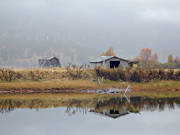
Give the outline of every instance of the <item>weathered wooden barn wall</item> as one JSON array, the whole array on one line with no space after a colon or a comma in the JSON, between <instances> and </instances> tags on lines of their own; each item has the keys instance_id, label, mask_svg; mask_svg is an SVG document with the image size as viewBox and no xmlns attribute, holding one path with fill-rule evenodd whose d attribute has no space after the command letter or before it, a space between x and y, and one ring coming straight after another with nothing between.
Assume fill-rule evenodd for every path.
<instances>
[{"instance_id":1,"label":"weathered wooden barn wall","mask_svg":"<svg viewBox=\"0 0 180 135\"><path fill-rule=\"evenodd\" d=\"M43 59L39 59L38 62L40 67L44 68L57 67L61 67L61 64L58 58L56 57L51 57L53 58Z\"/></svg>"},{"instance_id":2,"label":"weathered wooden barn wall","mask_svg":"<svg viewBox=\"0 0 180 135\"><path fill-rule=\"evenodd\" d=\"M110 59L105 62L105 66L103 67L110 68L110 61L120 61L120 66L124 68L128 67L129 66L127 61L121 60L117 58L112 58Z\"/></svg>"},{"instance_id":3,"label":"weathered wooden barn wall","mask_svg":"<svg viewBox=\"0 0 180 135\"><path fill-rule=\"evenodd\" d=\"M101 57L97 57L96 59L90 61L90 63L91 65L89 66L93 68L99 66L107 68L118 68L119 66L125 68L130 66L134 66L133 65L138 63L136 61L132 61L125 59L115 56L99 56Z\"/></svg>"},{"instance_id":4,"label":"weathered wooden barn wall","mask_svg":"<svg viewBox=\"0 0 180 135\"><path fill-rule=\"evenodd\" d=\"M101 66L101 67L110 68L110 61L120 61L120 66L124 68L128 67L129 65L127 61L121 60L117 58L114 58L110 59L100 63L96 63L92 64L91 65L92 68L96 67Z\"/></svg>"}]
</instances>

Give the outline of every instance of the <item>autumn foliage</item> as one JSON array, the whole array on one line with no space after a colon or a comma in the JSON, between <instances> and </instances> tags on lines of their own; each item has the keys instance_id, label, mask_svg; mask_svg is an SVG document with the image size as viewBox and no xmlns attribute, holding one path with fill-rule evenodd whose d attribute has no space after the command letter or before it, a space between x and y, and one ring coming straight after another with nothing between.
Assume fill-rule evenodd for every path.
<instances>
[{"instance_id":1,"label":"autumn foliage","mask_svg":"<svg viewBox=\"0 0 180 135\"><path fill-rule=\"evenodd\" d=\"M112 46L110 46L107 51L101 54L101 56L115 56L115 54L114 50Z\"/></svg>"},{"instance_id":2,"label":"autumn foliage","mask_svg":"<svg viewBox=\"0 0 180 135\"><path fill-rule=\"evenodd\" d=\"M136 60L138 61L151 62L157 62L158 61L158 57L157 53L155 53L153 54L151 49L149 48L143 48L139 54L140 55L136 56Z\"/></svg>"}]
</instances>

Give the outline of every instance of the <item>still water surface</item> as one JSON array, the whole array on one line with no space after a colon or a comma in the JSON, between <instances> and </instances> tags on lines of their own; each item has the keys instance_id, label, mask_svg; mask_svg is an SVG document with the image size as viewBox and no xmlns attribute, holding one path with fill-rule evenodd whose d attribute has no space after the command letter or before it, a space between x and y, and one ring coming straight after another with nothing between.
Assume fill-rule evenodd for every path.
<instances>
[{"instance_id":1,"label":"still water surface","mask_svg":"<svg viewBox=\"0 0 180 135\"><path fill-rule=\"evenodd\" d=\"M139 135L180 135L180 108L176 105L172 107L165 105L163 109L155 108L157 109L142 109L139 113L129 112L127 113L123 112L123 115L118 115L118 117L112 117L108 114L96 113L94 108L90 108L82 109L72 108L68 111L67 107L63 107L40 109L21 109L17 108L12 111L7 112L3 113L0 113L0 134L3 135L110 135L114 134ZM145 104L143 108L148 108ZM116 114L116 112L111 111L111 113Z\"/></svg>"}]
</instances>

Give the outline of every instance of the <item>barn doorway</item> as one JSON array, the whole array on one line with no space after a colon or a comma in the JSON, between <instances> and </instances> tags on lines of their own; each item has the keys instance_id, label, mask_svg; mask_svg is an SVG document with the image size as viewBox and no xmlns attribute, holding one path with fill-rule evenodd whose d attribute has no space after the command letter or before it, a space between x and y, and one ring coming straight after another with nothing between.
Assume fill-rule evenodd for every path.
<instances>
[{"instance_id":1,"label":"barn doorway","mask_svg":"<svg viewBox=\"0 0 180 135\"><path fill-rule=\"evenodd\" d=\"M120 61L110 61L110 68L118 68L120 64Z\"/></svg>"},{"instance_id":2,"label":"barn doorway","mask_svg":"<svg viewBox=\"0 0 180 135\"><path fill-rule=\"evenodd\" d=\"M113 110L111 109L109 113L112 114L120 114L119 111L120 110Z\"/></svg>"}]
</instances>

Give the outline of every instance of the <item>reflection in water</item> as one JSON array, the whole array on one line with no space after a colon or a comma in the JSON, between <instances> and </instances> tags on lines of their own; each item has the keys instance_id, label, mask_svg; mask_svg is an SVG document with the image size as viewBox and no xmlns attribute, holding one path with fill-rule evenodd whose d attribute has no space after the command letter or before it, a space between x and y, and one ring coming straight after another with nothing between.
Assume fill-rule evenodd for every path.
<instances>
[{"instance_id":1,"label":"reflection in water","mask_svg":"<svg viewBox=\"0 0 180 135\"><path fill-rule=\"evenodd\" d=\"M41 108L62 107L67 107L66 112L69 115L74 115L78 112L85 114L88 112L90 112L113 118L117 118L132 113L139 113L144 110L149 111L153 111L157 110L162 111L167 107L170 109L174 109L176 106L180 108L180 98L159 98L155 99L151 98L133 97L131 98L131 102L129 103L125 98L115 97L109 98L111 97L107 98L102 98L101 100L94 98L96 99L88 100L70 100L66 101L56 100L42 100L38 99L28 100L22 100L2 99L0 101L0 113L4 113L12 111L16 108L24 108L37 109Z\"/></svg>"},{"instance_id":2,"label":"reflection in water","mask_svg":"<svg viewBox=\"0 0 180 135\"><path fill-rule=\"evenodd\" d=\"M84 102L79 100L74 100L70 102L68 106L66 111L69 115L73 115L77 113L75 112L81 112L86 113L87 111L106 116L110 117L115 119L116 118L127 115L131 113L139 113L144 110L149 111L153 111L157 110L161 111L165 110L165 108L173 109L176 107L180 107L180 98L163 98L153 99L149 98L135 97L131 98L131 102L129 103L126 99L126 98L121 99L123 98L115 97L117 98L111 98L107 100L102 100L104 99L95 102L94 106L89 107L85 106L84 108Z\"/></svg>"},{"instance_id":3,"label":"reflection in water","mask_svg":"<svg viewBox=\"0 0 180 135\"><path fill-rule=\"evenodd\" d=\"M0 112L1 113L5 113L10 112L14 110L14 105L12 100L2 100L4 101L0 102L0 107L1 105Z\"/></svg>"},{"instance_id":4,"label":"reflection in water","mask_svg":"<svg viewBox=\"0 0 180 135\"><path fill-rule=\"evenodd\" d=\"M85 105L87 105L89 101L87 100L70 100L67 106L66 112L69 116L74 115L78 112L83 112L81 113L86 114L88 112L89 108L89 107Z\"/></svg>"},{"instance_id":5,"label":"reflection in water","mask_svg":"<svg viewBox=\"0 0 180 135\"><path fill-rule=\"evenodd\" d=\"M180 131L179 127L180 123L180 116L179 118L180 109L176 108L180 106L180 98L161 98L157 99L137 97L131 98L130 105L126 99L122 99L117 96L101 96L101 100L98 98L92 98L80 100L78 98L69 100L69 97L64 100L57 98L40 98L36 96L29 98L18 98L20 97L10 98L11 97L0 98L0 109L2 114L0 114L0 129L2 135L11 135L13 130L13 135L48 135L50 134L57 135L61 134L66 135L97 135L104 134L102 135L118 134L120 133L128 135L140 135L138 134L145 135L159 134L168 135L170 134L177 135ZM38 109L38 112L30 110L28 109ZM136 113L141 113L141 115L136 115ZM42 108L49 108L47 109L40 109ZM156 111L152 113L151 111ZM170 109L171 111L167 110ZM164 112L157 112L162 111Z\"/></svg>"}]
</instances>

